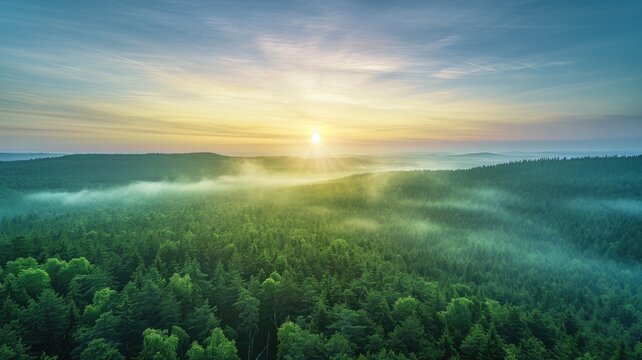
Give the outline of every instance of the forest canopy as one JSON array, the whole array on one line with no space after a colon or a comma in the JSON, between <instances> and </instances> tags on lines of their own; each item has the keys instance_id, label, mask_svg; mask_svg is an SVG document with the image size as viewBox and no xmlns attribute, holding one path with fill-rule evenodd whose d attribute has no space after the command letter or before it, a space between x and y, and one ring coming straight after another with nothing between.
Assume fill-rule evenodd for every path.
<instances>
[{"instance_id":1,"label":"forest canopy","mask_svg":"<svg viewBox=\"0 0 642 360\"><path fill-rule=\"evenodd\" d=\"M642 359L642 157L625 157L537 160L451 171L404 171L361 174L336 179L219 191L186 190L165 195L166 187L145 197L135 187L122 198L114 195L136 181L164 182L216 180L234 168L229 159L210 154L192 154L174 168L169 161L164 169L117 164L130 160L113 155L102 169L100 159L67 156L0 165L0 195L5 200L0 226L0 358L9 359L337 359ZM289 159L261 159L266 169L293 174L302 164L290 165ZM60 195L85 199L93 193L90 201L60 201ZM217 166L202 168L202 159ZM155 163L162 155L149 155ZM110 176L96 176L111 169Z\"/></svg>"}]
</instances>

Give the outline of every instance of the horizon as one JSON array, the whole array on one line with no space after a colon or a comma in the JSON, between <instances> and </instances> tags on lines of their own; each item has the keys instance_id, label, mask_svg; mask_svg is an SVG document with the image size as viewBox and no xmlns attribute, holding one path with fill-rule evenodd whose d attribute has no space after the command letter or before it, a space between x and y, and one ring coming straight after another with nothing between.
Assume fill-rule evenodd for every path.
<instances>
[{"instance_id":1,"label":"horizon","mask_svg":"<svg viewBox=\"0 0 642 360\"><path fill-rule=\"evenodd\" d=\"M473 4L439 1L396 4L333 1L322 4L302 2L187 2L93 3L25 1L0 4L6 15L0 20L0 107L0 151L94 153L164 153L213 152L241 156L253 155L350 154L374 155L413 152L585 151L642 152L642 74L642 27L636 15L642 13L642 2L502 3ZM317 135L316 147L309 140Z\"/></svg>"},{"instance_id":2,"label":"horizon","mask_svg":"<svg viewBox=\"0 0 642 360\"><path fill-rule=\"evenodd\" d=\"M242 161L236 166L235 174L260 174L271 182L283 176L262 161L278 161L299 162L301 174L306 174L310 171L316 175L310 178L297 178L301 182L316 182L318 175L323 174L323 179L339 178L356 174L361 174L415 170L462 170L488 166L502 165L525 161L590 159L625 158L637 158L642 156L640 152L586 151L549 151L531 152L523 151L489 152L415 152L376 154L321 154L317 153L293 155L234 155L210 152L166 153L159 152L139 153L64 153L26 152L22 153L0 152L0 163L18 162L24 165L32 160L54 160L60 158L95 161L110 161L116 159L137 159L144 162L153 162L162 159L169 161L220 161Z\"/></svg>"},{"instance_id":3,"label":"horizon","mask_svg":"<svg viewBox=\"0 0 642 360\"><path fill-rule=\"evenodd\" d=\"M17 155L55 155L59 156L74 155L177 155L206 154L217 155L227 157L271 157L316 158L365 157L392 156L427 156L434 155L457 156L480 155L544 155L549 154L558 155L583 156L592 156L593 153L596 157L609 156L642 156L642 151L630 150L587 150L580 149L576 150L522 150L490 151L483 150L477 151L405 151L381 153L338 153L318 155L318 154L305 155L297 154L271 154L267 155L247 153L249 154L234 154L211 151L161 152L157 151L141 152L60 152L38 151L6 151L0 150L0 154Z\"/></svg>"}]
</instances>

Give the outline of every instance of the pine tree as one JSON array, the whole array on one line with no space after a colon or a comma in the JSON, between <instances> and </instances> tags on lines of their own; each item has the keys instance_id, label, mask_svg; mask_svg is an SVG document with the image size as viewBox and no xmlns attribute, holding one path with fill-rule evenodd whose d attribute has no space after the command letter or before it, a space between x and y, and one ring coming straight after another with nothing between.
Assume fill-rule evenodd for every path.
<instances>
[{"instance_id":1,"label":"pine tree","mask_svg":"<svg viewBox=\"0 0 642 360\"><path fill-rule=\"evenodd\" d=\"M260 301L250 294L248 290L242 288L239 294L238 301L233 305L239 312L239 319L238 332L245 334L247 341L247 358L250 359L253 354L254 339L258 331Z\"/></svg>"},{"instance_id":2,"label":"pine tree","mask_svg":"<svg viewBox=\"0 0 642 360\"><path fill-rule=\"evenodd\" d=\"M118 350L118 348L112 343L108 341L103 338L99 338L91 341L88 345L85 350L83 350L79 360L124 360L125 358Z\"/></svg>"},{"instance_id":3,"label":"pine tree","mask_svg":"<svg viewBox=\"0 0 642 360\"><path fill-rule=\"evenodd\" d=\"M31 346L31 351L36 352L45 351L51 354L58 354L62 355L62 351L66 346L65 338L68 327L68 306L61 297L57 295L50 289L45 289L36 300L30 300L29 304L23 314L22 323L25 330L24 335L25 342Z\"/></svg>"}]
</instances>

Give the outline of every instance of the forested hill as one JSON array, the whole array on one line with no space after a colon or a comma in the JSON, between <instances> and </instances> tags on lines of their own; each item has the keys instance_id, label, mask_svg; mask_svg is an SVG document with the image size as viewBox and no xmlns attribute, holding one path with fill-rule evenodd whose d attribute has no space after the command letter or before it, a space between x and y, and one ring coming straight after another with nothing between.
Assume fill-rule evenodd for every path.
<instances>
[{"instance_id":1,"label":"forested hill","mask_svg":"<svg viewBox=\"0 0 642 360\"><path fill-rule=\"evenodd\" d=\"M638 199L642 198L642 156L632 156L630 157L606 157L559 159L544 159L519 161L497 165L477 167L465 170L443 171L409 171L388 174L400 188L391 190L415 197L429 197L439 191L459 191L463 188L494 188L535 197L539 195L543 198L575 198L581 196L593 197L600 196L609 196L613 198L620 196L632 197ZM364 182L372 181L367 177L378 175L365 175Z\"/></svg>"},{"instance_id":2,"label":"forested hill","mask_svg":"<svg viewBox=\"0 0 642 360\"><path fill-rule=\"evenodd\" d=\"M151 181L174 180L180 177L187 178L200 178L208 176L217 176L226 171L230 171L230 158L216 154L208 153L194 154L85 154L69 155L53 158L35 159L23 161L5 162L0 162L0 186L16 190L41 189L53 189L68 190L121 185L136 181Z\"/></svg>"},{"instance_id":3,"label":"forested hill","mask_svg":"<svg viewBox=\"0 0 642 360\"><path fill-rule=\"evenodd\" d=\"M255 167L265 172L290 174L331 172L337 174L361 173L379 169L410 168L423 165L439 168L439 162L450 163L446 167L458 165L450 164L453 157L468 159L466 163L456 163L466 168L476 163L483 164L494 158L511 160L511 157L487 153L443 156L431 154L387 157L381 158L362 156L324 158L320 159L278 156L262 157L233 157L210 153L160 154L78 154L17 161L0 161L0 193L2 189L19 190L53 190L68 191L124 185L137 181L194 181L242 172L248 167ZM508 182L517 175L521 180L545 184L543 177L550 177L557 185L566 178L573 182L584 181L608 180L615 176L626 177L631 181L640 179L640 156L626 157L606 157L578 158L560 161L550 159L515 161L506 164L475 167L469 171L457 171L457 181L497 181ZM431 159L431 163L423 164L421 158ZM484 179L476 179L481 174Z\"/></svg>"},{"instance_id":4,"label":"forested hill","mask_svg":"<svg viewBox=\"0 0 642 360\"><path fill-rule=\"evenodd\" d=\"M328 169L318 167L315 160L295 157L230 157L212 153L189 153L185 154L80 154L20 161L0 161L0 189L5 188L16 190L76 190L90 188L101 188L128 184L135 181L195 181L243 171L245 166L255 166L265 171L290 173L294 172L317 173ZM333 170L340 171L347 171L368 163L368 159L352 157L332 158Z\"/></svg>"}]
</instances>

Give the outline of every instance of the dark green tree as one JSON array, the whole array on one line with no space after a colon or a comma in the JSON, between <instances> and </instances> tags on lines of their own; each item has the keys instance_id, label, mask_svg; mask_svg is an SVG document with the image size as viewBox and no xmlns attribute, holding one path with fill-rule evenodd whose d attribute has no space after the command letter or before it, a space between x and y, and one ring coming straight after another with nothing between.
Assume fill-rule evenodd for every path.
<instances>
[{"instance_id":1,"label":"dark green tree","mask_svg":"<svg viewBox=\"0 0 642 360\"><path fill-rule=\"evenodd\" d=\"M70 334L69 333L68 304L59 296L50 289L45 289L36 300L30 300L29 304L25 310L22 317L23 337L26 343L30 345L32 352L38 353L44 351L50 354L62 355L68 344L66 340Z\"/></svg>"},{"instance_id":2,"label":"dark green tree","mask_svg":"<svg viewBox=\"0 0 642 360\"><path fill-rule=\"evenodd\" d=\"M239 323L237 328L240 334L245 334L247 343L247 358L248 360L252 357L253 353L254 340L258 330L259 319L260 313L259 314L260 301L251 295L249 291L245 289L241 289L238 299L234 306L239 312Z\"/></svg>"},{"instance_id":3,"label":"dark green tree","mask_svg":"<svg viewBox=\"0 0 642 360\"><path fill-rule=\"evenodd\" d=\"M91 341L88 345L82 352L80 358L82 360L124 360L125 358L118 350L117 346L107 340L103 338L99 338Z\"/></svg>"},{"instance_id":4,"label":"dark green tree","mask_svg":"<svg viewBox=\"0 0 642 360\"><path fill-rule=\"evenodd\" d=\"M187 318L187 322L186 329L191 338L200 341L205 339L211 332L215 328L219 326L219 321L215 315L216 309L208 304L210 303L206 300L203 304L195 308L191 314Z\"/></svg>"}]
</instances>

